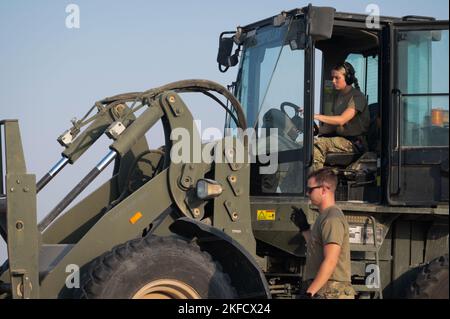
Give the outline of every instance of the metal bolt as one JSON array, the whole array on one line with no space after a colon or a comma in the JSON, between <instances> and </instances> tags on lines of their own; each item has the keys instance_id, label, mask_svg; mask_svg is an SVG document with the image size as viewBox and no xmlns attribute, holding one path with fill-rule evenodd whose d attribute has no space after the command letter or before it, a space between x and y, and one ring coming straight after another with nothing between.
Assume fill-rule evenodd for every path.
<instances>
[{"instance_id":1,"label":"metal bolt","mask_svg":"<svg viewBox=\"0 0 450 319\"><path fill-rule=\"evenodd\" d=\"M169 99L168 99L170 103L174 103L176 100L174 96L169 96Z\"/></svg>"},{"instance_id":2,"label":"metal bolt","mask_svg":"<svg viewBox=\"0 0 450 319\"><path fill-rule=\"evenodd\" d=\"M117 105L115 109L117 113L121 114L124 110L125 109L125 105L121 104L120 104L118 105Z\"/></svg>"},{"instance_id":3,"label":"metal bolt","mask_svg":"<svg viewBox=\"0 0 450 319\"><path fill-rule=\"evenodd\" d=\"M10 192L14 192L14 188L12 186L10 189Z\"/></svg>"},{"instance_id":4,"label":"metal bolt","mask_svg":"<svg viewBox=\"0 0 450 319\"><path fill-rule=\"evenodd\" d=\"M237 220L238 218L238 213L237 212L233 212L232 214L232 218L233 220Z\"/></svg>"},{"instance_id":5,"label":"metal bolt","mask_svg":"<svg viewBox=\"0 0 450 319\"><path fill-rule=\"evenodd\" d=\"M194 210L193 208L193 213L195 217L198 217L200 214L200 209L196 208Z\"/></svg>"},{"instance_id":6,"label":"metal bolt","mask_svg":"<svg viewBox=\"0 0 450 319\"><path fill-rule=\"evenodd\" d=\"M23 190L25 192L29 192L29 188L28 187L24 187Z\"/></svg>"},{"instance_id":7,"label":"metal bolt","mask_svg":"<svg viewBox=\"0 0 450 319\"><path fill-rule=\"evenodd\" d=\"M20 184L20 180L16 180L16 183L19 184Z\"/></svg>"},{"instance_id":8,"label":"metal bolt","mask_svg":"<svg viewBox=\"0 0 450 319\"><path fill-rule=\"evenodd\" d=\"M16 229L18 230L22 230L24 226L23 222L21 221L17 221L16 224Z\"/></svg>"},{"instance_id":9,"label":"metal bolt","mask_svg":"<svg viewBox=\"0 0 450 319\"><path fill-rule=\"evenodd\" d=\"M235 183L237 179L235 175L233 175L229 176L229 178L230 182Z\"/></svg>"}]
</instances>

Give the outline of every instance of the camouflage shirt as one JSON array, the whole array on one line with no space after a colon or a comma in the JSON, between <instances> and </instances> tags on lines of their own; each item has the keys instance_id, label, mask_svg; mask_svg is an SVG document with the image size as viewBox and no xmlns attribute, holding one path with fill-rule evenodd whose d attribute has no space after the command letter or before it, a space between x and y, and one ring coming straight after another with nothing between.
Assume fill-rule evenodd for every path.
<instances>
[{"instance_id":1,"label":"camouflage shirt","mask_svg":"<svg viewBox=\"0 0 450 319\"><path fill-rule=\"evenodd\" d=\"M324 254L323 249L325 245L332 243L337 244L341 246L341 250L338 262L334 271L329 280L344 282L351 282L351 269L350 258L349 235L349 227L345 217L341 210L336 206L332 206L320 213L311 229L311 239L307 245L306 267L305 271L304 280L310 280L314 279L324 259Z\"/></svg>"}]
</instances>

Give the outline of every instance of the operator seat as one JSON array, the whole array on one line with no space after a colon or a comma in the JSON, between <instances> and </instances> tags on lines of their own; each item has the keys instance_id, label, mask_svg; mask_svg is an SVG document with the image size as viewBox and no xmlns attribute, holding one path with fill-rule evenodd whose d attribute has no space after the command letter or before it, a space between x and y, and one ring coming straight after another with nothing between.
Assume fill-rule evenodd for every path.
<instances>
[{"instance_id":1,"label":"operator seat","mask_svg":"<svg viewBox=\"0 0 450 319\"><path fill-rule=\"evenodd\" d=\"M334 153L332 152L327 154L324 165L334 167L344 168L348 167L354 163L355 164L362 157L367 158L367 153L370 152L378 153L379 151L378 147L379 129L377 124L377 120L379 116L379 103L373 103L368 106L370 114L370 124L369 129L367 134L366 134L368 150L364 153L359 153L356 149L350 153ZM373 154L368 157L373 158Z\"/></svg>"},{"instance_id":2,"label":"operator seat","mask_svg":"<svg viewBox=\"0 0 450 319\"><path fill-rule=\"evenodd\" d=\"M335 169L337 173L339 181L339 186L336 195L339 200L353 200L375 202L379 200L377 193L373 191L373 187L377 187L377 164L380 152L379 135L380 137L379 114L378 103L369 104L370 118L370 125L366 136L367 144L367 150L363 153L359 152L355 149L353 153L328 153L326 157L324 165Z\"/></svg>"},{"instance_id":3,"label":"operator seat","mask_svg":"<svg viewBox=\"0 0 450 319\"><path fill-rule=\"evenodd\" d=\"M346 153L342 152L340 153L327 153L325 161L324 166L341 167L347 167L359 159L362 154L354 152L350 153Z\"/></svg>"}]
</instances>

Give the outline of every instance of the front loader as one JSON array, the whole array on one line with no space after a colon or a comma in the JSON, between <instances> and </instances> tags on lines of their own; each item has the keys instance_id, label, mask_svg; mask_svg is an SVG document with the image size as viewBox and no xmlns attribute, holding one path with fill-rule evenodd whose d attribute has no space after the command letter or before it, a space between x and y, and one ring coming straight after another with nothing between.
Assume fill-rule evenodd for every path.
<instances>
[{"instance_id":1,"label":"front loader","mask_svg":"<svg viewBox=\"0 0 450 319\"><path fill-rule=\"evenodd\" d=\"M306 255L305 242L291 219L292 206L302 207L311 225L319 213L306 194L307 177L312 169L314 142L321 130L314 122L315 113L331 115L334 95L330 74L336 63L350 62L355 68L370 114L367 149L346 153L328 153L324 163L338 174L336 200L349 222L352 282L359 298L448 298L448 243L449 233L448 178L449 122L448 63L449 23L429 17L379 17L378 23L369 23L373 17L309 5L288 11L221 34L217 59L221 73L238 65L236 80L227 89L208 80L190 80L177 82L143 92L122 94L98 101L86 115L57 139L65 147L61 158L49 172L36 183L34 175L27 174L17 121L2 120L5 151L4 165L5 181L0 184L0 233L8 245L8 260L0 269L0 296L7 298L297 298L301 295ZM36 194L68 164L73 164L104 133L113 141L104 157L37 226L36 220ZM204 93L226 111L224 138L213 143L202 143L189 110L179 95L191 92ZM71 208L66 209L86 187L113 161L113 177ZM163 125L166 144L155 150L150 150L144 135L160 119Z\"/></svg>"}]
</instances>

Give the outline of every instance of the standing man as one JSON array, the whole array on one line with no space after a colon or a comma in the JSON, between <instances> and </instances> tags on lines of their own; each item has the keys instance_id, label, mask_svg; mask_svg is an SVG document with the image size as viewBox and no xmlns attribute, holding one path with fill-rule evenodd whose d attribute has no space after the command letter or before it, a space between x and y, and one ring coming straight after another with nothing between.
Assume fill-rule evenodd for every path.
<instances>
[{"instance_id":1,"label":"standing man","mask_svg":"<svg viewBox=\"0 0 450 319\"><path fill-rule=\"evenodd\" d=\"M292 220L299 228L307 243L307 249L306 266L304 274L304 282L306 286L306 296L312 298L339 299L354 299L355 292L351 284L351 272L349 238L349 227L343 212L335 204L335 192L337 185L337 177L331 169L323 168L313 172L308 178L306 192L312 203L319 208L319 215L311 229L303 211L295 207L292 216Z\"/></svg>"}]
</instances>

